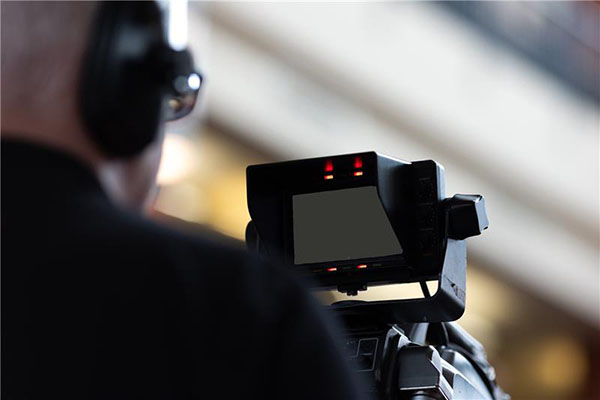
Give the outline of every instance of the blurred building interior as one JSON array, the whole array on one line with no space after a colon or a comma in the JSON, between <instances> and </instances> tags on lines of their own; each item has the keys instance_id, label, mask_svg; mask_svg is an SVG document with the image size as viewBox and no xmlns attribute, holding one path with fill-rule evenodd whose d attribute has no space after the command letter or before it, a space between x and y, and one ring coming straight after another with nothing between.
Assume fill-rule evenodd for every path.
<instances>
[{"instance_id":1,"label":"blurred building interior","mask_svg":"<svg viewBox=\"0 0 600 400\"><path fill-rule=\"evenodd\" d=\"M482 193L486 198L491 229L469 242L467 310L460 323L485 345L502 387L516 399L600 399L599 145L600 129L600 6L599 2L545 3L486 3L336 3L332 4L222 3L194 3L190 5L189 39L206 79L201 105L192 117L168 127L160 174L161 191L155 206L157 213L208 227L242 241L248 218L245 195L245 167L256 163L373 150L406 160L433 159L446 166L447 193ZM399 288L383 288L369 296L393 296Z\"/></svg>"}]
</instances>

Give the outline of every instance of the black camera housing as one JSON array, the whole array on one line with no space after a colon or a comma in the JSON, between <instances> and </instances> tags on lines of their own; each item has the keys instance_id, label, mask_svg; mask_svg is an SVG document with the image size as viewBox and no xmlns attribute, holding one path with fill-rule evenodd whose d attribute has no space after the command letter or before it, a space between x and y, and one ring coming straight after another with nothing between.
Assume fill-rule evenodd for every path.
<instances>
[{"instance_id":1,"label":"black camera housing","mask_svg":"<svg viewBox=\"0 0 600 400\"><path fill-rule=\"evenodd\" d=\"M450 199L445 199L444 168L433 160L408 162L395 159L373 152L360 153L251 166L247 167L247 186L248 206L252 221L248 226L247 238L251 248L253 243L270 259L311 276L311 281L317 288L333 288L351 295L370 286L438 280L438 290L432 297L421 299L369 302L344 302L333 306L348 314L352 313L377 315L389 322L448 321L457 319L464 312L466 259L466 248L462 239L478 234L487 227L483 197L476 195L457 195ZM348 249L349 256L322 260L298 256L295 239L300 221L293 221L300 199L314 197L312 204L327 204L326 197L355 196L361 192L374 193L401 248L396 254L370 255L366 257L354 257L353 249ZM347 231L352 228L351 222L342 221L345 226L339 235L348 238ZM348 207L342 200L339 207ZM332 243L340 238L331 236ZM356 213L364 212L359 208Z\"/></svg>"}]
</instances>

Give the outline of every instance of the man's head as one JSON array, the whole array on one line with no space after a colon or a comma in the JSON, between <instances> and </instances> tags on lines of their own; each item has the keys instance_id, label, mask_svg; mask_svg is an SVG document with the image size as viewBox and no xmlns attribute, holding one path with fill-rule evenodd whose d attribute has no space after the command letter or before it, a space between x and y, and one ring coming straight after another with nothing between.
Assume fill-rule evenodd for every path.
<instances>
[{"instance_id":1,"label":"man's head","mask_svg":"<svg viewBox=\"0 0 600 400\"><path fill-rule=\"evenodd\" d=\"M90 37L93 18L98 8L98 3L92 2L1 2L1 89L1 124L3 137L14 137L57 148L70 153L81 159L95 170L109 195L118 202L129 207L141 206L146 202L153 188L160 157L162 135L157 135L157 139L140 154L126 159L110 159L95 145L82 118L80 96L81 74L86 51L91 42Z\"/></svg>"}]
</instances>

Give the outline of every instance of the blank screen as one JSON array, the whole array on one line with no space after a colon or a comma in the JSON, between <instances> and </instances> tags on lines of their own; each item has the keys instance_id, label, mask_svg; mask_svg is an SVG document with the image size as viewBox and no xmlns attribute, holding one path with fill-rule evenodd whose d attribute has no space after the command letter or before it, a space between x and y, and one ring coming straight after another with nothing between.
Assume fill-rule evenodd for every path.
<instances>
[{"instance_id":1,"label":"blank screen","mask_svg":"<svg viewBox=\"0 0 600 400\"><path fill-rule=\"evenodd\" d=\"M294 264L316 263L386 256L402 254L402 248L391 226L374 186L363 187L297 195L293 196Z\"/></svg>"}]
</instances>

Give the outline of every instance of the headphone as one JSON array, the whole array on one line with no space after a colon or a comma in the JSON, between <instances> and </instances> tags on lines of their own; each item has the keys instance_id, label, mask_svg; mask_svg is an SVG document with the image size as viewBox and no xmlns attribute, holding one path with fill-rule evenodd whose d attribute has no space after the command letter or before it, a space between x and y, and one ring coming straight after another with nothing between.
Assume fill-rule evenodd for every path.
<instances>
[{"instance_id":1,"label":"headphone","mask_svg":"<svg viewBox=\"0 0 600 400\"><path fill-rule=\"evenodd\" d=\"M92 27L90 44L85 55L80 88L81 113L85 125L93 140L105 155L112 158L126 158L138 154L157 137L164 122L185 116L193 109L203 78L195 70L192 57L188 49L178 50L169 44L168 27L165 16L169 10L161 9L155 1L103 1L98 3L98 7Z\"/></svg>"}]
</instances>

